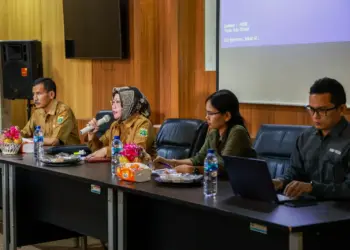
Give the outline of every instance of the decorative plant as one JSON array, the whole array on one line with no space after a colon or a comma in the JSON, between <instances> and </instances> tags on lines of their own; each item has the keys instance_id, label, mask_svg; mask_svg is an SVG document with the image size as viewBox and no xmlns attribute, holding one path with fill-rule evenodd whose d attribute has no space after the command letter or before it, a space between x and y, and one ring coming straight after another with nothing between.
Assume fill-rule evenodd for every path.
<instances>
[{"instance_id":1,"label":"decorative plant","mask_svg":"<svg viewBox=\"0 0 350 250\"><path fill-rule=\"evenodd\" d=\"M11 143L20 144L22 143L22 139L21 135L20 130L17 126L12 126L9 128L4 130L1 135L0 140L0 144L7 144Z\"/></svg>"},{"instance_id":2,"label":"decorative plant","mask_svg":"<svg viewBox=\"0 0 350 250\"><path fill-rule=\"evenodd\" d=\"M121 155L120 159L119 159L121 163L135 163L137 162L142 163L144 160L145 153L143 148L135 144L131 143L129 144L125 144L122 151L121 150Z\"/></svg>"}]
</instances>

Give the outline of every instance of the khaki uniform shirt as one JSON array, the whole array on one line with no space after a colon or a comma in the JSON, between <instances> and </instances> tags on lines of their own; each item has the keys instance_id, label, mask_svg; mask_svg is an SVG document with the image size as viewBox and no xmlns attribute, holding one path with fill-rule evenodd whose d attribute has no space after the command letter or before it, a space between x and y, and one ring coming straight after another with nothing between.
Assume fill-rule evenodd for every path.
<instances>
[{"instance_id":1,"label":"khaki uniform shirt","mask_svg":"<svg viewBox=\"0 0 350 250\"><path fill-rule=\"evenodd\" d=\"M50 110L46 114L43 108L35 109L30 119L26 125L21 131L21 135L27 138L32 137L36 126L40 126L44 134L44 137L51 138L56 138L60 140L63 144L68 145L80 144L77 122L74 115L72 111L68 106L61 102L54 99L52 102Z\"/></svg>"},{"instance_id":2,"label":"khaki uniform shirt","mask_svg":"<svg viewBox=\"0 0 350 250\"><path fill-rule=\"evenodd\" d=\"M151 121L142 115L138 114L135 114L119 124L118 121L113 122L110 127L105 133L104 135L99 138L95 137L88 144L92 151L95 151L103 147L107 147L107 157L111 157L111 143L114 136L119 136L123 144L134 143L144 148L151 156L155 156L155 135Z\"/></svg>"}]
</instances>

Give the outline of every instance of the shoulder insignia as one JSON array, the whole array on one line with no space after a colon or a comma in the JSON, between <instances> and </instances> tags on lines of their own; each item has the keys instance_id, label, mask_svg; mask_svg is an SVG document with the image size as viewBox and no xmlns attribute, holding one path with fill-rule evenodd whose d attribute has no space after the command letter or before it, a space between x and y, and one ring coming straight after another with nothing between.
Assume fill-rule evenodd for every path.
<instances>
[{"instance_id":1,"label":"shoulder insignia","mask_svg":"<svg viewBox=\"0 0 350 250\"><path fill-rule=\"evenodd\" d=\"M64 117L62 116L58 116L57 121L58 124L61 124L63 121Z\"/></svg>"},{"instance_id":2,"label":"shoulder insignia","mask_svg":"<svg viewBox=\"0 0 350 250\"><path fill-rule=\"evenodd\" d=\"M148 135L148 130L144 128L141 128L139 132L140 136L147 137Z\"/></svg>"}]
</instances>

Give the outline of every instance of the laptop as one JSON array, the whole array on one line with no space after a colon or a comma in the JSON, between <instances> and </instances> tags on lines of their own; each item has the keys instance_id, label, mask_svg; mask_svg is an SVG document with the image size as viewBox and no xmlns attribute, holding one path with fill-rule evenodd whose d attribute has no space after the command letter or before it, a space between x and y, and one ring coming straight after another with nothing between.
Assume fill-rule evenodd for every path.
<instances>
[{"instance_id":1,"label":"laptop","mask_svg":"<svg viewBox=\"0 0 350 250\"><path fill-rule=\"evenodd\" d=\"M246 158L231 156L223 156L224 164L226 170L228 175L230 184L235 194L247 199L258 200L280 204L286 202L295 200L295 198L292 198L279 194L275 191L273 183L268 168L266 161L258 159Z\"/></svg>"}]
</instances>

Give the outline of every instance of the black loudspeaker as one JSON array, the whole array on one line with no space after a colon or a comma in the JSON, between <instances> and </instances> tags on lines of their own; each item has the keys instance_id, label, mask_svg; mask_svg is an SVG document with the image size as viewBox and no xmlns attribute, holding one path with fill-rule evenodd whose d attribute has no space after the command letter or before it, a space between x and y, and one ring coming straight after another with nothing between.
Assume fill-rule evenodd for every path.
<instances>
[{"instance_id":1,"label":"black loudspeaker","mask_svg":"<svg viewBox=\"0 0 350 250\"><path fill-rule=\"evenodd\" d=\"M0 75L3 80L3 95L5 99L32 99L32 85L35 79L43 76L42 55L42 47L40 41L32 40L26 41L0 41L1 69L2 74Z\"/></svg>"}]
</instances>

